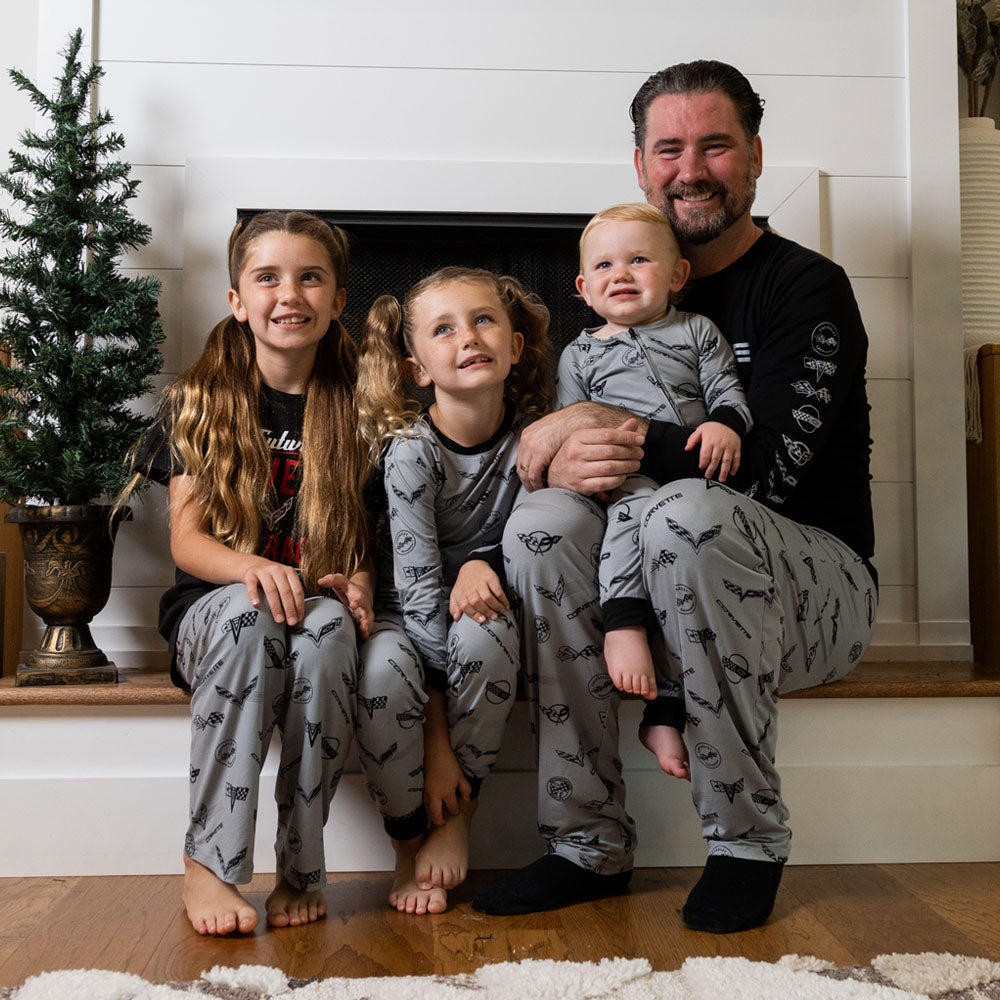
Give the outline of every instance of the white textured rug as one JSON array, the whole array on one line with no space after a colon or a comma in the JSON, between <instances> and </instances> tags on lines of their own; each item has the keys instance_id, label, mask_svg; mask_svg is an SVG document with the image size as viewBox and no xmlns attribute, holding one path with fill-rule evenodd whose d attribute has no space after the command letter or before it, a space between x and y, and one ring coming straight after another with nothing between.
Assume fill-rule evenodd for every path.
<instances>
[{"instance_id":1,"label":"white textured rug","mask_svg":"<svg viewBox=\"0 0 1000 1000\"><path fill-rule=\"evenodd\" d=\"M192 983L153 983L129 974L90 970L48 972L28 979L22 986L0 988L0 1000L266 1000L273 997L285 1000L867 1000L1000 1000L1000 963L948 954L919 954L878 956L869 966L837 968L819 959L790 955L771 965L738 958L690 958L675 972L652 972L646 959L606 959L597 964L536 960L488 965L469 975L346 979L291 980L275 968L246 965L236 969L217 966Z\"/></svg>"}]
</instances>

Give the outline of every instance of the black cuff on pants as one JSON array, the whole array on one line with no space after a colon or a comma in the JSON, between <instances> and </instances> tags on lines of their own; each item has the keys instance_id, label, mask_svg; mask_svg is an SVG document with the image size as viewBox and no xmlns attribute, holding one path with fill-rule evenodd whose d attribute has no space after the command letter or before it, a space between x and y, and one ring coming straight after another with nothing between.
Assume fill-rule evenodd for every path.
<instances>
[{"instance_id":1,"label":"black cuff on pants","mask_svg":"<svg viewBox=\"0 0 1000 1000\"><path fill-rule=\"evenodd\" d=\"M651 606L648 600L641 598L613 598L602 604L603 619L605 631L633 626L639 626L646 627L650 618Z\"/></svg>"},{"instance_id":2,"label":"black cuff on pants","mask_svg":"<svg viewBox=\"0 0 1000 1000\"><path fill-rule=\"evenodd\" d=\"M424 679L427 686L438 692L443 692L447 689L448 683L447 671L441 667L427 665L425 668L425 675Z\"/></svg>"},{"instance_id":3,"label":"black cuff on pants","mask_svg":"<svg viewBox=\"0 0 1000 1000\"><path fill-rule=\"evenodd\" d=\"M683 699L675 696L657 696L654 700L646 702L640 726L671 726L683 734L686 722L686 713Z\"/></svg>"},{"instance_id":4,"label":"black cuff on pants","mask_svg":"<svg viewBox=\"0 0 1000 1000\"><path fill-rule=\"evenodd\" d=\"M393 839L402 841L412 839L426 832L428 825L428 816L425 808L423 803L411 813L402 817L383 817L383 822L386 833Z\"/></svg>"}]
</instances>

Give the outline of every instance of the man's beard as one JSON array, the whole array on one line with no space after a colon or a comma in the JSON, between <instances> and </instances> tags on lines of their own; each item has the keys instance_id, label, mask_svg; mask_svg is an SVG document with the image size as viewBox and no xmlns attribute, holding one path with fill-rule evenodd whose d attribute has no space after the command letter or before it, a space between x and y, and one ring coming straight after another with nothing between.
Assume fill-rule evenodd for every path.
<instances>
[{"instance_id":1,"label":"man's beard","mask_svg":"<svg viewBox=\"0 0 1000 1000\"><path fill-rule=\"evenodd\" d=\"M662 212L668 219L678 240L691 245L703 245L717 238L739 219L749 212L755 197L756 181L751 160L748 164L747 174L738 187L727 187L720 184L703 181L693 184L676 184L664 189L652 190L646 186L647 201ZM679 217L675 205L675 198L689 198L704 195L719 194L722 202L714 211L699 213L694 216Z\"/></svg>"}]
</instances>

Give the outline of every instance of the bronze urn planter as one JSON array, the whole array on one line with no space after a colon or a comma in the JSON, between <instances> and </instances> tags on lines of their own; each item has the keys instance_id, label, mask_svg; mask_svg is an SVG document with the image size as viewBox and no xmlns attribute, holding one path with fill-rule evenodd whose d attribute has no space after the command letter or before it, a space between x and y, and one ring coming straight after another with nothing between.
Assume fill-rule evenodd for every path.
<instances>
[{"instance_id":1,"label":"bronze urn planter","mask_svg":"<svg viewBox=\"0 0 1000 1000\"><path fill-rule=\"evenodd\" d=\"M110 521L111 508L105 504L49 506L17 506L8 513L6 520L19 526L24 555L26 599L33 612L41 618L47 627L38 648L24 653L15 677L16 686L117 682L117 668L95 644L88 624L103 608L110 597L113 543L120 521L132 518L127 508Z\"/></svg>"},{"instance_id":2,"label":"bronze urn planter","mask_svg":"<svg viewBox=\"0 0 1000 1000\"><path fill-rule=\"evenodd\" d=\"M97 84L105 70L82 60L83 30L71 33L51 97L19 70L9 71L14 87L26 94L45 127L24 133L7 169L0 172L2 251L0 255L0 500L13 508L5 519L19 526L25 559L25 600L46 625L42 645L18 658L16 685L116 682L118 670L92 640L89 624L110 597L112 543L117 528L105 503L146 485L134 466L134 451L155 418L136 409L137 402L152 392L163 362L159 347L164 338L158 315L159 278L125 273L135 265L124 256L150 243L151 229L133 216L127 203L138 194L129 164L118 157L126 143L106 109L97 107Z\"/></svg>"}]
</instances>

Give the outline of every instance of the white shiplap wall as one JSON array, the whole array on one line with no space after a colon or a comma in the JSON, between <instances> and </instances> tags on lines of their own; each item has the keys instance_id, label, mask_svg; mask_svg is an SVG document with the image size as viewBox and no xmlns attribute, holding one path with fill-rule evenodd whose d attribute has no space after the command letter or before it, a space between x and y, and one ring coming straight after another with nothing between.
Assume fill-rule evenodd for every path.
<instances>
[{"instance_id":1,"label":"white shiplap wall","mask_svg":"<svg viewBox=\"0 0 1000 1000\"><path fill-rule=\"evenodd\" d=\"M289 160L288 175L304 176L306 161L373 158L389 162L386 197L395 200L418 183L418 161L461 159L510 165L507 187L533 176L529 164L584 164L597 173L631 159L626 104L645 75L673 61L712 55L741 66L768 100L763 137L767 166L808 166L820 200L813 241L851 274L869 332L878 562L883 582L878 639L884 656L968 651L958 261L957 135L952 4L917 0L777 0L690 5L676 0L636 0L623 18L595 0L506 3L502 9L450 0L356 4L343 0L140 3L123 0L32 0L40 11L36 36L26 18L6 18L0 53L37 50L39 77L51 81L69 29L90 26L95 52L107 71L100 102L113 111L143 185L137 210L154 227L154 242L127 263L162 278L167 370L174 373L205 330L181 329L195 277L223 255L223 238L185 245L183 210L197 171L184 163L212 156ZM1000 768L997 699L877 700L790 701L781 708L783 787L794 811L796 861L806 863L996 859ZM0 838L1 875L178 871L186 794L187 711L176 708L20 708L0 710L0 797L12 815L30 815L40 836ZM124 527L117 555L114 596L94 631L123 666L163 659L153 627L158 595L171 579L161 498L151 493L135 524ZM473 868L522 864L538 854L533 811L509 806L534 800L534 765L524 706L519 705L473 841ZM622 748L632 811L642 831L639 865L700 864L703 854L683 784L667 781L632 739ZM355 768L345 778L326 837L331 870L379 869L391 864L389 849ZM288 179L274 185L276 204L296 197ZM267 836L260 836L255 866L269 871ZM637 704L623 708L623 731L635 730ZM924 732L942 733L929 760ZM260 830L275 822L264 795ZM225 288L217 288L217 312L223 313Z\"/></svg>"},{"instance_id":2,"label":"white shiplap wall","mask_svg":"<svg viewBox=\"0 0 1000 1000\"><path fill-rule=\"evenodd\" d=\"M56 52L77 23L91 30L96 55L106 71L100 98L128 139L126 154L142 182L136 209L154 228L154 241L126 263L162 278L167 372L179 370L184 341L205 331L181 331L185 160L205 156L306 159L379 159L392 163L393 197L408 186L408 160L626 164L631 156L628 101L648 73L677 60L718 57L740 66L767 100L762 139L767 164L808 164L820 169L820 249L844 266L854 283L871 340L869 374L874 436L873 475L882 601L876 642L883 657L968 655L962 457L954 446L961 419L958 287L936 297L934 326L914 308L914 268L949 261L951 234L939 231L938 245L915 250L910 234L938 207L956 204L957 169L935 170L936 186L913 186L933 154L919 145L929 129L948 136L954 95L945 93L946 121L938 110L913 104L915 81L954 88L953 44L940 38L938 15L901 0L846 0L835 5L786 0L753 5L727 0L702 8L672 0L636 0L625 24L595 0L566 0L540 5L520 0L496 8L444 0L364 4L300 0L278 8L257 0L142 4L121 0L39 0L38 69L49 80L59 67ZM152 492L120 536L112 601L95 623L95 637L123 666L162 662L162 646L153 629L157 596L172 579L161 499ZM936 407L931 421L913 403L922 391ZM920 352L922 334L934 348L933 362ZM197 248L200 255L223 255L221 244ZM225 288L218 288L218 313L225 310ZM288 191L275 191L275 203L288 203Z\"/></svg>"}]
</instances>

